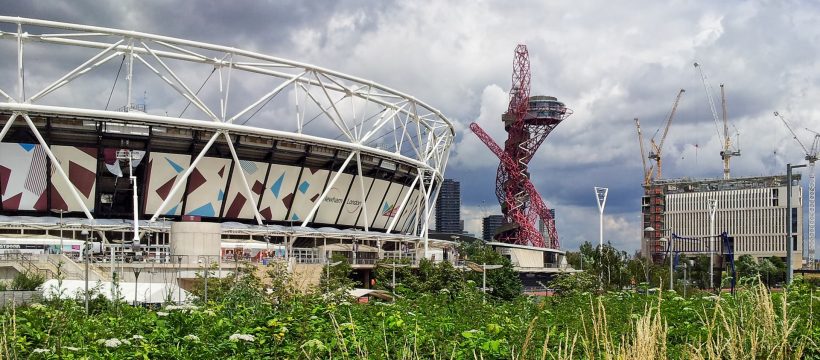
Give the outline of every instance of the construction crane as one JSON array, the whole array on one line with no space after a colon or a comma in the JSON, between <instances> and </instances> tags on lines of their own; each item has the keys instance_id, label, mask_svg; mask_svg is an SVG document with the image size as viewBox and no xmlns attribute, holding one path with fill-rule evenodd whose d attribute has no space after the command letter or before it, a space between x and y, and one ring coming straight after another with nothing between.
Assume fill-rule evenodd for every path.
<instances>
[{"instance_id":1,"label":"construction crane","mask_svg":"<svg viewBox=\"0 0 820 360\"><path fill-rule=\"evenodd\" d=\"M809 198L809 220L808 237L804 241L804 248L808 249L805 259L805 265L813 264L815 259L816 219L816 189L815 166L818 156L818 150L820 147L820 133L807 129L805 129L815 134L811 147L807 148L800 140L788 122L779 112L775 111L774 115L780 118L793 137L801 147L809 164L808 168L809 178L808 186Z\"/></svg>"},{"instance_id":2,"label":"construction crane","mask_svg":"<svg viewBox=\"0 0 820 360\"><path fill-rule=\"evenodd\" d=\"M724 84L720 84L721 92L721 101L723 117L723 133L720 132L718 123L720 122L712 95L711 90L711 86L708 79L699 63L695 62L694 66L699 72L707 97L710 107L711 112L716 128L718 135L722 142L722 150L720 154L724 166L723 173L725 181L730 179L730 158L736 156L741 156L740 150L732 148L731 138L728 129L728 123L726 101L724 88Z\"/></svg>"},{"instance_id":3,"label":"construction crane","mask_svg":"<svg viewBox=\"0 0 820 360\"><path fill-rule=\"evenodd\" d=\"M685 91L684 89L680 89L675 99L669 115L666 120L663 133L658 143L655 142L654 138L660 129L659 128L650 140L650 144L651 148L648 157L655 161L656 174L656 178L659 179L662 177L662 165L661 156L664 142L667 137L670 126L676 112L681 97Z\"/></svg>"},{"instance_id":4,"label":"construction crane","mask_svg":"<svg viewBox=\"0 0 820 360\"><path fill-rule=\"evenodd\" d=\"M496 178L496 193L508 226L502 229L496 236L496 240L514 244L558 248L559 244L554 219L535 188L529 180L528 164L549 133L572 112L554 97L542 96L530 97L530 65L526 45L518 45L515 50L509 106L507 112L502 117L508 137L502 150L477 123L471 123L470 128L500 160ZM539 218L548 226L549 245L535 225Z\"/></svg>"},{"instance_id":5,"label":"construction crane","mask_svg":"<svg viewBox=\"0 0 820 360\"><path fill-rule=\"evenodd\" d=\"M643 168L643 181L644 187L648 187L651 183L654 171L652 167L647 168L647 163L646 159L648 158L645 153L644 142L641 130L640 123L638 118L634 118L636 126L641 156Z\"/></svg>"}]
</instances>

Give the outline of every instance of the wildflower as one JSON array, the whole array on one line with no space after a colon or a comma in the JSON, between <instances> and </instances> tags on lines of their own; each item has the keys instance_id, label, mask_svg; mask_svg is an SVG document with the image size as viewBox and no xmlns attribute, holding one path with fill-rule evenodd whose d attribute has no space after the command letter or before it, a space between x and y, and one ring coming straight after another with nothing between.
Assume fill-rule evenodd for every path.
<instances>
[{"instance_id":1,"label":"wildflower","mask_svg":"<svg viewBox=\"0 0 820 360\"><path fill-rule=\"evenodd\" d=\"M42 304L38 303L33 303L29 305L30 308L36 310L45 310L46 308L46 306Z\"/></svg>"},{"instance_id":2,"label":"wildflower","mask_svg":"<svg viewBox=\"0 0 820 360\"><path fill-rule=\"evenodd\" d=\"M232 334L229 338L229 340L233 342L237 342L240 340L248 342L254 342L255 340L255 336L248 334L244 334L234 333L236 334Z\"/></svg>"},{"instance_id":3,"label":"wildflower","mask_svg":"<svg viewBox=\"0 0 820 360\"><path fill-rule=\"evenodd\" d=\"M190 334L183 337L184 340L194 342L199 342L199 340L200 340L198 336L191 334Z\"/></svg>"},{"instance_id":4,"label":"wildflower","mask_svg":"<svg viewBox=\"0 0 820 360\"><path fill-rule=\"evenodd\" d=\"M116 348L123 344L123 342L116 338L112 338L110 339L104 340L104 343L103 343L105 347L114 348Z\"/></svg>"},{"instance_id":5,"label":"wildflower","mask_svg":"<svg viewBox=\"0 0 820 360\"><path fill-rule=\"evenodd\" d=\"M79 351L80 349L76 347L66 346L65 346L61 348L67 350L72 351Z\"/></svg>"},{"instance_id":6,"label":"wildflower","mask_svg":"<svg viewBox=\"0 0 820 360\"><path fill-rule=\"evenodd\" d=\"M32 353L38 354L43 353L48 353L52 351L49 349L37 348L33 350Z\"/></svg>"},{"instance_id":7,"label":"wildflower","mask_svg":"<svg viewBox=\"0 0 820 360\"><path fill-rule=\"evenodd\" d=\"M312 349L320 351L324 351L327 349L325 345L319 340L317 339L311 339L304 343L301 347L301 348L305 348Z\"/></svg>"},{"instance_id":8,"label":"wildflower","mask_svg":"<svg viewBox=\"0 0 820 360\"><path fill-rule=\"evenodd\" d=\"M144 337L140 335L133 335L131 340L140 341L144 340Z\"/></svg>"},{"instance_id":9,"label":"wildflower","mask_svg":"<svg viewBox=\"0 0 820 360\"><path fill-rule=\"evenodd\" d=\"M170 311L180 310L183 311L188 311L197 310L198 308L197 306L188 304L183 304L185 305L170 305L166 306L165 310Z\"/></svg>"},{"instance_id":10,"label":"wildflower","mask_svg":"<svg viewBox=\"0 0 820 360\"><path fill-rule=\"evenodd\" d=\"M684 299L683 297L677 296L675 297L671 300L678 301L683 301Z\"/></svg>"},{"instance_id":11,"label":"wildflower","mask_svg":"<svg viewBox=\"0 0 820 360\"><path fill-rule=\"evenodd\" d=\"M168 316L169 314L168 312L164 312L158 311L156 314L157 316L164 317Z\"/></svg>"}]
</instances>

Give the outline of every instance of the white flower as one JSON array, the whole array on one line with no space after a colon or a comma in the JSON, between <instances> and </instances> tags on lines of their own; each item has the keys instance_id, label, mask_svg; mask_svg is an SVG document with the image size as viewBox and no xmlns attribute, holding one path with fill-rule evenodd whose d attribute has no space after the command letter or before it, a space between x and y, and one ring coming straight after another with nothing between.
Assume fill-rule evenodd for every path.
<instances>
[{"instance_id":1,"label":"white flower","mask_svg":"<svg viewBox=\"0 0 820 360\"><path fill-rule=\"evenodd\" d=\"M188 311L197 310L198 308L197 306L188 304L183 304L185 305L169 305L165 307L165 310L170 311L180 310L183 311Z\"/></svg>"},{"instance_id":2,"label":"white flower","mask_svg":"<svg viewBox=\"0 0 820 360\"><path fill-rule=\"evenodd\" d=\"M42 304L38 303L33 303L29 305L30 308L36 310L42 310L46 309L46 306Z\"/></svg>"},{"instance_id":3,"label":"white flower","mask_svg":"<svg viewBox=\"0 0 820 360\"><path fill-rule=\"evenodd\" d=\"M157 316L164 317L168 316L169 314L168 312L164 312L158 311L156 314Z\"/></svg>"},{"instance_id":4,"label":"white flower","mask_svg":"<svg viewBox=\"0 0 820 360\"><path fill-rule=\"evenodd\" d=\"M66 346L61 348L67 350L72 351L79 351L80 349L76 347Z\"/></svg>"},{"instance_id":5,"label":"white flower","mask_svg":"<svg viewBox=\"0 0 820 360\"><path fill-rule=\"evenodd\" d=\"M104 340L104 343L103 343L105 347L113 348L120 347L118 346L122 345L122 341L116 338L112 338L110 339Z\"/></svg>"},{"instance_id":6,"label":"white flower","mask_svg":"<svg viewBox=\"0 0 820 360\"><path fill-rule=\"evenodd\" d=\"M144 337L140 335L133 335L132 338L132 340L140 341L144 340Z\"/></svg>"},{"instance_id":7,"label":"white flower","mask_svg":"<svg viewBox=\"0 0 820 360\"><path fill-rule=\"evenodd\" d=\"M191 334L187 335L182 338L187 341L197 342L200 340L198 336Z\"/></svg>"},{"instance_id":8,"label":"white flower","mask_svg":"<svg viewBox=\"0 0 820 360\"><path fill-rule=\"evenodd\" d=\"M49 349L37 348L33 350L32 353L38 354L43 353L48 353L52 351Z\"/></svg>"},{"instance_id":9,"label":"white flower","mask_svg":"<svg viewBox=\"0 0 820 360\"><path fill-rule=\"evenodd\" d=\"M229 340L233 342L237 342L241 340L248 342L254 342L255 340L255 336L248 334L242 334L234 333L236 334L232 334L229 338Z\"/></svg>"}]
</instances>

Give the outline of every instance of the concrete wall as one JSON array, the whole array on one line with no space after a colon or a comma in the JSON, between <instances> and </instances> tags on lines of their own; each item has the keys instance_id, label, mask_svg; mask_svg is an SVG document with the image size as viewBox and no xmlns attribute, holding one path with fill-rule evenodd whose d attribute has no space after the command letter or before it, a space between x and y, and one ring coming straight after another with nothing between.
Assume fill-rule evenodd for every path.
<instances>
[{"instance_id":1,"label":"concrete wall","mask_svg":"<svg viewBox=\"0 0 820 360\"><path fill-rule=\"evenodd\" d=\"M0 291L0 306L18 306L38 301L42 294L38 291Z\"/></svg>"},{"instance_id":2,"label":"concrete wall","mask_svg":"<svg viewBox=\"0 0 820 360\"><path fill-rule=\"evenodd\" d=\"M190 264L197 263L200 257L204 256L210 258L212 262L217 261L220 255L221 245L221 225L217 223L189 222L174 222L171 226L170 251L172 256L182 256L182 262Z\"/></svg>"}]
</instances>

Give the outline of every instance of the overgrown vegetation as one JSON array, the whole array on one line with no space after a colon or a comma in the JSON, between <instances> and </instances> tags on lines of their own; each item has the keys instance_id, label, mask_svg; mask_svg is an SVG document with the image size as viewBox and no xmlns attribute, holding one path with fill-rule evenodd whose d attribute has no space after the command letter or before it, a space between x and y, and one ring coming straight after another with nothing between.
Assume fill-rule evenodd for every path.
<instances>
[{"instance_id":1,"label":"overgrown vegetation","mask_svg":"<svg viewBox=\"0 0 820 360\"><path fill-rule=\"evenodd\" d=\"M53 300L20 308L7 308L0 317L0 358L219 359L543 359L735 359L758 358L787 359L820 359L820 328L814 320L820 301L812 286L799 280L787 290L773 293L757 278L744 278L736 295L699 293L685 298L675 292L622 290L598 293L600 275L593 272L559 280L565 284L553 284L562 296L531 298L517 294L506 299L504 290L485 301L480 289L480 273L464 273L445 263L423 262L415 273L406 267L396 267L396 292L401 295L394 303L374 300L364 304L342 296L327 296L328 290L323 285L304 293L292 287L284 263L273 263L264 269L265 278L256 277L260 270L248 265L234 276L224 279L208 278L209 302L204 302L204 282L195 288L200 300L191 306L167 305L159 310L115 305L98 298L91 305L91 315L86 317L81 301ZM393 290L392 266L378 266L375 286ZM338 264L325 279L327 287L337 285L350 270ZM469 259L478 263L498 263L504 258L483 259L474 252ZM503 281L492 285L495 291L504 287Z\"/></svg>"}]
</instances>

